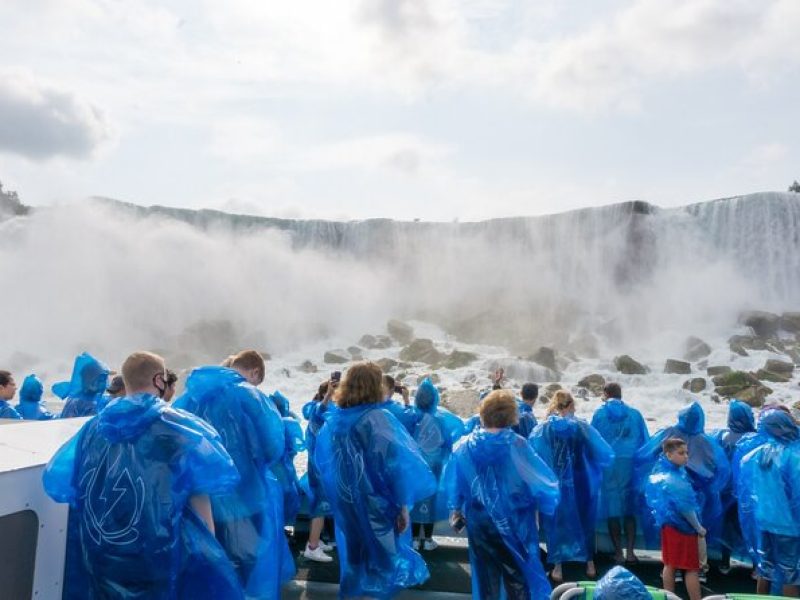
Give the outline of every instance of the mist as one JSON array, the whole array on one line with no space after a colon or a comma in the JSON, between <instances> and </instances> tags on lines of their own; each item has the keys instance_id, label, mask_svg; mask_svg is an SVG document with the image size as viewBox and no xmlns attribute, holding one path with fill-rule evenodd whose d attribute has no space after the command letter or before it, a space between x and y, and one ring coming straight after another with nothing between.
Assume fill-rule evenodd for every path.
<instances>
[{"instance_id":1,"label":"mist","mask_svg":"<svg viewBox=\"0 0 800 600\"><path fill-rule=\"evenodd\" d=\"M333 344L354 344L363 333L382 333L389 317L416 319L437 324L459 341L502 345L520 356L546 344L582 357L622 351L658 358L678 353L688 335L714 338L729 331L744 308L795 309L800 305L798 242L800 204L791 195L775 194L766 200L742 198L667 211L636 202L536 218L503 219L478 223L402 223L385 220L343 223L284 221L161 209L132 209L114 203L82 202L44 209L0 223L0 273L6 289L1 301L4 326L0 361L14 369L39 369L41 376L68 373L74 355L87 349L115 367L133 349L159 351L180 368L220 360L238 348L253 347L276 356L327 339ZM754 227L752 214L763 215L760 227Z\"/></svg>"}]
</instances>

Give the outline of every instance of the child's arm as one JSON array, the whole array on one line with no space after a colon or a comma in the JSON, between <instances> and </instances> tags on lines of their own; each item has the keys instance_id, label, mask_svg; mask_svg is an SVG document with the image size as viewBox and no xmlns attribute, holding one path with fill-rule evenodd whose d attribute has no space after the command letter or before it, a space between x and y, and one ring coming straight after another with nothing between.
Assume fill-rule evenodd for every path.
<instances>
[{"instance_id":1,"label":"child's arm","mask_svg":"<svg viewBox=\"0 0 800 600\"><path fill-rule=\"evenodd\" d=\"M687 512L681 514L689 523L695 530L700 537L705 537L706 533L706 529L702 527L698 519L695 511Z\"/></svg>"}]
</instances>

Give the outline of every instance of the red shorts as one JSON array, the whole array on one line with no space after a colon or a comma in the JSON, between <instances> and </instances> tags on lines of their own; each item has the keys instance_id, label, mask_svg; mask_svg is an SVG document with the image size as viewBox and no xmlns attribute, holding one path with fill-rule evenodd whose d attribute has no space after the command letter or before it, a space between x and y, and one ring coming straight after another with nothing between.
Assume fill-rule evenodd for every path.
<instances>
[{"instance_id":1,"label":"red shorts","mask_svg":"<svg viewBox=\"0 0 800 600\"><path fill-rule=\"evenodd\" d=\"M669 566L678 569L694 570L698 571L700 567L698 544L698 536L695 534L685 534L669 526L663 526L661 532L661 538L662 560L665 566Z\"/></svg>"}]
</instances>

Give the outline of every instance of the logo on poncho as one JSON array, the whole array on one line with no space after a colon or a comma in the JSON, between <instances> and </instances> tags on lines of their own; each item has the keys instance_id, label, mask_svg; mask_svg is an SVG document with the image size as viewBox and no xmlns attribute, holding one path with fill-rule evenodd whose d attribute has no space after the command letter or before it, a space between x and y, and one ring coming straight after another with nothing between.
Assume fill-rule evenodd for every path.
<instances>
[{"instance_id":1,"label":"logo on poncho","mask_svg":"<svg viewBox=\"0 0 800 600\"><path fill-rule=\"evenodd\" d=\"M83 522L90 537L98 545L102 543L117 545L125 545L138 541L140 533L138 526L142 513L145 496L145 484L140 476L133 477L127 467L119 470L120 456L112 458L107 448L98 467L88 470L81 481L81 487L86 490L82 497L84 501Z\"/></svg>"}]
</instances>

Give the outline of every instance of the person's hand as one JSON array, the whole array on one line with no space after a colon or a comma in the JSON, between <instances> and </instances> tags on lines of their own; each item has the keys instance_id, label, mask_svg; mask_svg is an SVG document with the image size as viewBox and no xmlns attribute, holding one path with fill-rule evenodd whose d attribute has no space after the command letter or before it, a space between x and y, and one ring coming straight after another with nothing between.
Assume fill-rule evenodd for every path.
<instances>
[{"instance_id":1,"label":"person's hand","mask_svg":"<svg viewBox=\"0 0 800 600\"><path fill-rule=\"evenodd\" d=\"M706 537L707 531L705 528L701 527L699 531L698 532L699 537L703 538Z\"/></svg>"},{"instance_id":2,"label":"person's hand","mask_svg":"<svg viewBox=\"0 0 800 600\"><path fill-rule=\"evenodd\" d=\"M449 520L450 525L456 532L460 532L463 528L466 523L466 519L461 511L456 510L451 513Z\"/></svg>"},{"instance_id":3,"label":"person's hand","mask_svg":"<svg viewBox=\"0 0 800 600\"><path fill-rule=\"evenodd\" d=\"M401 386L401 392L402 398L404 405L408 406L410 403L410 397L409 390L407 386Z\"/></svg>"},{"instance_id":4,"label":"person's hand","mask_svg":"<svg viewBox=\"0 0 800 600\"><path fill-rule=\"evenodd\" d=\"M410 518L409 511L407 506L402 506L400 512L397 516L396 521L396 530L398 534L402 534L408 529L410 522Z\"/></svg>"},{"instance_id":5,"label":"person's hand","mask_svg":"<svg viewBox=\"0 0 800 600\"><path fill-rule=\"evenodd\" d=\"M322 401L326 403L332 400L334 394L337 386L339 382L332 380L328 380L328 382L326 394Z\"/></svg>"}]
</instances>

